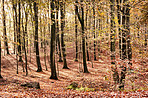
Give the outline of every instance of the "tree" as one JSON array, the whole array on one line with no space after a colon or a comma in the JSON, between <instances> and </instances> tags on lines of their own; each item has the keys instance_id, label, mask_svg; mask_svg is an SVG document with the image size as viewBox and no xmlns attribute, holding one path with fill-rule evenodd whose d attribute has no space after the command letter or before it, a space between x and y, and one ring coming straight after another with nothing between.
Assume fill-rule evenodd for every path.
<instances>
[{"instance_id":1,"label":"tree","mask_svg":"<svg viewBox=\"0 0 148 98\"><path fill-rule=\"evenodd\" d=\"M18 29L17 33L17 37L18 47L19 61L22 62L23 60L22 61L21 48L21 29L20 31L21 25L21 0L19 0L18 3L18 13L19 11L18 15L19 13L18 18L18 23L17 27L18 25L17 31Z\"/></svg>"},{"instance_id":2,"label":"tree","mask_svg":"<svg viewBox=\"0 0 148 98\"><path fill-rule=\"evenodd\" d=\"M35 24L35 40L36 52L36 56L37 68L38 66L37 72L41 72L42 70L41 64L40 61L39 51L38 38L38 4L36 0L34 2L34 10Z\"/></svg>"},{"instance_id":3,"label":"tree","mask_svg":"<svg viewBox=\"0 0 148 98\"><path fill-rule=\"evenodd\" d=\"M115 16L115 12L114 14L115 10L115 0L110 0L111 4L110 3L111 13L111 28L110 41L111 45L110 43L111 55L111 64L115 65L115 30L114 32L115 28L115 21L114 23Z\"/></svg>"},{"instance_id":4,"label":"tree","mask_svg":"<svg viewBox=\"0 0 148 98\"><path fill-rule=\"evenodd\" d=\"M28 20L28 14L25 10L25 31L23 33L24 41L24 45L25 59L25 65L26 73L26 77L28 75L27 62L27 58L28 44L28 39L27 32L27 28L28 24L27 26ZM26 41L27 43L27 51L26 48ZM26 40L27 37L27 42ZM23 24L22 25L23 27Z\"/></svg>"},{"instance_id":5,"label":"tree","mask_svg":"<svg viewBox=\"0 0 148 98\"><path fill-rule=\"evenodd\" d=\"M60 3L61 11L61 41L62 51L64 64L63 69L69 69L67 66L66 55L65 50L66 52L64 40L64 35L65 21L65 0L62 0L61 5Z\"/></svg>"},{"instance_id":6,"label":"tree","mask_svg":"<svg viewBox=\"0 0 148 98\"><path fill-rule=\"evenodd\" d=\"M130 66L132 66L132 49L131 44L131 40L130 36L131 38L130 29L130 5L126 3L125 8L126 6L126 12L125 10L126 14L125 12L126 20L126 27L125 25L126 32L126 36L127 50L127 57L129 61Z\"/></svg>"},{"instance_id":7,"label":"tree","mask_svg":"<svg viewBox=\"0 0 148 98\"><path fill-rule=\"evenodd\" d=\"M16 13L16 2L13 1L15 0L12 0L13 8L13 20L14 32L14 55L16 52L16 38L17 26L16 27L17 24L16 22L17 20L16 16L17 18Z\"/></svg>"},{"instance_id":8,"label":"tree","mask_svg":"<svg viewBox=\"0 0 148 98\"><path fill-rule=\"evenodd\" d=\"M80 22L82 31L82 45L83 57L83 61L84 73L89 73L88 69L87 68L86 60L86 56L85 49L86 51L85 46L85 38L84 25L84 10L82 2L83 4L83 0L81 0L81 15L82 13L81 17L80 14L78 12L78 0L75 1L76 5L76 13Z\"/></svg>"},{"instance_id":9,"label":"tree","mask_svg":"<svg viewBox=\"0 0 148 98\"><path fill-rule=\"evenodd\" d=\"M121 22L122 24L121 17L122 19L121 8L121 0L117 0L117 11L118 21L118 25L119 39L119 50L120 60L121 58L121 53L122 55L121 50L121 40L122 42L121 38L122 34L121 29L121 24L122 26Z\"/></svg>"},{"instance_id":10,"label":"tree","mask_svg":"<svg viewBox=\"0 0 148 98\"><path fill-rule=\"evenodd\" d=\"M88 4L86 4L86 14L85 18L86 24L86 31L89 31L87 30L88 22L87 19L88 21L87 15L88 17L88 12L89 8L88 10ZM90 59L89 57L89 53L88 49L89 47L88 46L88 41L87 43L88 38L86 34L86 47L87 57L87 61L91 60ZM87 1L88 3L88 0Z\"/></svg>"},{"instance_id":11,"label":"tree","mask_svg":"<svg viewBox=\"0 0 148 98\"><path fill-rule=\"evenodd\" d=\"M54 12L55 8L55 0L51 0L51 36L50 49L50 60L51 74L50 79L54 79L57 80L58 79L57 76L55 62L55 38L56 34L55 29L55 10Z\"/></svg>"},{"instance_id":12,"label":"tree","mask_svg":"<svg viewBox=\"0 0 148 98\"><path fill-rule=\"evenodd\" d=\"M63 62L62 58L61 49L61 44L59 34L59 19L58 21L59 15L59 0L56 0L56 21L57 19L56 24L56 37L57 35L56 40L57 45L58 44L59 58L59 62Z\"/></svg>"},{"instance_id":13,"label":"tree","mask_svg":"<svg viewBox=\"0 0 148 98\"><path fill-rule=\"evenodd\" d=\"M130 15L130 11L129 7L130 7L127 1L128 0L124 0L123 3L124 5L121 11L122 13L122 28L123 26L122 31L122 37L121 35L122 39L122 56L121 56L123 61L122 61L123 63L121 67L122 68L121 71L120 85L119 87L120 89L124 89L125 80L127 68L125 59L126 60L127 59L129 60L129 64L132 65L131 60L132 62L132 51L130 43L130 17L129 19Z\"/></svg>"},{"instance_id":14,"label":"tree","mask_svg":"<svg viewBox=\"0 0 148 98\"><path fill-rule=\"evenodd\" d=\"M95 14L95 0L93 0L93 27L94 39L94 60L98 60L96 58L96 47L95 49L96 45L96 40L95 42L96 38L95 40L96 36L96 27Z\"/></svg>"},{"instance_id":15,"label":"tree","mask_svg":"<svg viewBox=\"0 0 148 98\"><path fill-rule=\"evenodd\" d=\"M7 54L11 54L9 52L8 45L8 41L6 31L6 18L5 13L4 0L2 0L3 12L3 19L2 17L3 21L3 31L4 41L5 49L7 50Z\"/></svg>"},{"instance_id":16,"label":"tree","mask_svg":"<svg viewBox=\"0 0 148 98\"><path fill-rule=\"evenodd\" d=\"M76 39L75 43L76 49L76 54L75 61L78 61L78 26L76 13L76 4L75 7L75 41Z\"/></svg>"},{"instance_id":17,"label":"tree","mask_svg":"<svg viewBox=\"0 0 148 98\"><path fill-rule=\"evenodd\" d=\"M0 79L3 78L1 74L1 36L0 39Z\"/></svg>"},{"instance_id":18,"label":"tree","mask_svg":"<svg viewBox=\"0 0 148 98\"><path fill-rule=\"evenodd\" d=\"M110 38L110 44L111 42L110 46L111 56L111 60L112 68L111 66L113 73L113 79L115 84L115 88L117 83L118 85L119 81L119 75L117 69L117 67L115 61L115 20L114 22L115 18L115 0L110 0L111 4L110 3L111 15L111 26L110 27L111 31Z\"/></svg>"},{"instance_id":19,"label":"tree","mask_svg":"<svg viewBox=\"0 0 148 98\"><path fill-rule=\"evenodd\" d=\"M145 22L145 51L147 51L147 42L148 38L147 27L146 28L147 24Z\"/></svg>"}]
</instances>

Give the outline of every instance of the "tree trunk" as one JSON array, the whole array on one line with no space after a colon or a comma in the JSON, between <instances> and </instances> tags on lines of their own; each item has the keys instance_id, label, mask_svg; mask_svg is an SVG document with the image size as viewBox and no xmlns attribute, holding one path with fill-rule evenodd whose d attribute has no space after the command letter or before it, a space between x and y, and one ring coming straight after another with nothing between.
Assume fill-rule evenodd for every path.
<instances>
[{"instance_id":1,"label":"tree trunk","mask_svg":"<svg viewBox=\"0 0 148 98\"><path fill-rule=\"evenodd\" d=\"M123 26L122 31L122 60L125 60L127 57L127 55L126 52L127 54L126 50L127 46L126 48L126 31L124 30L126 25L126 21L125 12L126 8L124 6L122 10L121 9L122 15L122 28Z\"/></svg>"},{"instance_id":2,"label":"tree trunk","mask_svg":"<svg viewBox=\"0 0 148 98\"><path fill-rule=\"evenodd\" d=\"M18 50L19 58L19 62L23 62L21 52L21 29L20 31L21 25L21 3L20 5L21 0L19 0L18 3L18 13L19 11L18 20L18 26L17 39L18 44L19 42L18 46Z\"/></svg>"},{"instance_id":3,"label":"tree trunk","mask_svg":"<svg viewBox=\"0 0 148 98\"><path fill-rule=\"evenodd\" d=\"M13 5L13 21L14 33L14 49L13 50L15 55L16 51L16 34L17 30L16 23L17 25L16 21L18 20L15 19L16 13L15 9L16 11L16 4L14 4L14 0L12 1Z\"/></svg>"},{"instance_id":4,"label":"tree trunk","mask_svg":"<svg viewBox=\"0 0 148 98\"><path fill-rule=\"evenodd\" d=\"M1 74L1 34L0 37L0 79L3 78Z\"/></svg>"},{"instance_id":5,"label":"tree trunk","mask_svg":"<svg viewBox=\"0 0 148 98\"><path fill-rule=\"evenodd\" d=\"M122 39L121 41L122 36L121 25L122 25L121 22L122 17L121 10L121 0L117 0L117 11L118 21L118 25L119 39L119 50L120 60L121 58L122 54L121 56L122 53L120 52L122 52L121 47L122 49L121 43L122 45Z\"/></svg>"},{"instance_id":6,"label":"tree trunk","mask_svg":"<svg viewBox=\"0 0 148 98\"><path fill-rule=\"evenodd\" d=\"M41 13L40 16L40 29L41 39L40 37L41 41L40 39L41 47L42 49L43 47L43 33L42 28L42 24Z\"/></svg>"},{"instance_id":7,"label":"tree trunk","mask_svg":"<svg viewBox=\"0 0 148 98\"><path fill-rule=\"evenodd\" d=\"M89 54L88 47L89 49L87 40L88 39L86 34L86 47L87 57L87 61L89 61L90 60L89 55ZM86 5L86 14L85 18L86 24L86 30L87 32L88 20L87 22L88 17L87 19L88 13L88 5Z\"/></svg>"},{"instance_id":8,"label":"tree trunk","mask_svg":"<svg viewBox=\"0 0 148 98\"><path fill-rule=\"evenodd\" d=\"M36 56L37 68L38 66L37 72L41 72L42 70L41 64L40 61L39 51L38 38L38 5L36 1L34 1L34 6L35 20L35 40L36 52Z\"/></svg>"},{"instance_id":9,"label":"tree trunk","mask_svg":"<svg viewBox=\"0 0 148 98\"><path fill-rule=\"evenodd\" d=\"M65 52L66 50L65 49L64 36L65 20L65 3L64 5L65 1L66 0L62 0L61 5L61 41L62 51L64 64L63 69L69 69L67 66L66 56Z\"/></svg>"},{"instance_id":10,"label":"tree trunk","mask_svg":"<svg viewBox=\"0 0 148 98\"><path fill-rule=\"evenodd\" d=\"M147 28L147 24L145 22L145 51L147 51L147 43L148 37Z\"/></svg>"},{"instance_id":11,"label":"tree trunk","mask_svg":"<svg viewBox=\"0 0 148 98\"><path fill-rule=\"evenodd\" d=\"M75 38L76 42L75 40L76 52L76 56L75 61L78 61L78 38L77 40L78 34L78 26L76 13L76 5L75 7Z\"/></svg>"},{"instance_id":12,"label":"tree trunk","mask_svg":"<svg viewBox=\"0 0 148 98\"><path fill-rule=\"evenodd\" d=\"M115 65L115 30L114 32L115 28L115 21L114 23L115 16L115 12L114 14L115 8L114 9L115 4L115 0L110 0L111 2L111 6L110 4L111 10L111 32L110 37L111 45L110 43L111 47L110 45L111 53L111 64Z\"/></svg>"},{"instance_id":13,"label":"tree trunk","mask_svg":"<svg viewBox=\"0 0 148 98\"><path fill-rule=\"evenodd\" d=\"M55 0L51 0L51 23L52 21L51 28L51 39L50 46L51 44L50 49L50 60L51 74L50 79L54 79L57 80L58 79L57 76L55 62L55 38L56 34L55 29L55 11L54 13L55 6Z\"/></svg>"},{"instance_id":14,"label":"tree trunk","mask_svg":"<svg viewBox=\"0 0 148 98\"><path fill-rule=\"evenodd\" d=\"M126 32L127 36L126 34L127 39L126 37L127 43L127 54L129 62L129 65L132 66L132 49L131 44L130 31L130 11L129 6L130 8L129 4L126 4L126 14L125 12L126 18Z\"/></svg>"},{"instance_id":15,"label":"tree trunk","mask_svg":"<svg viewBox=\"0 0 148 98\"><path fill-rule=\"evenodd\" d=\"M115 20L114 22L115 16L115 0L110 0L111 4L110 6L111 10L111 28L110 26L111 30L110 39L111 45L110 43L111 47L110 45L111 53L111 60L113 75L113 79L115 84L115 88L118 82L119 84L119 75L117 69L117 67L115 61Z\"/></svg>"},{"instance_id":16,"label":"tree trunk","mask_svg":"<svg viewBox=\"0 0 148 98\"><path fill-rule=\"evenodd\" d=\"M96 38L96 33L95 35L96 31L96 26L95 28L96 24L95 21L96 23L95 18L95 1L93 1L93 20L94 24L93 22L93 28L94 40L94 60L96 61L97 60L96 57L96 40L95 42Z\"/></svg>"},{"instance_id":17,"label":"tree trunk","mask_svg":"<svg viewBox=\"0 0 148 98\"><path fill-rule=\"evenodd\" d=\"M84 73L89 73L88 68L87 70L86 58L85 47L86 49L85 44L85 38L84 25L84 14L83 3L82 5L83 1L84 0L81 0L81 9L82 15L80 18L80 14L78 12L78 5L77 7L78 3L78 0L76 0L76 13L81 24L82 34L82 47L83 57L83 61Z\"/></svg>"},{"instance_id":18,"label":"tree trunk","mask_svg":"<svg viewBox=\"0 0 148 98\"><path fill-rule=\"evenodd\" d=\"M26 76L28 75L27 61L27 57L28 45L28 41L27 28L28 24L27 26L28 20L28 14L29 13L25 12L25 20L26 18L25 25L25 31L23 35L24 37L24 44L25 58L25 62ZM27 51L26 48L26 44L27 46ZM27 37L27 40L26 39ZM27 45L26 43L27 42Z\"/></svg>"},{"instance_id":19,"label":"tree trunk","mask_svg":"<svg viewBox=\"0 0 148 98\"><path fill-rule=\"evenodd\" d=\"M27 49L27 54L28 52L28 39L27 28L28 16L27 8L26 6L25 17L26 20L25 25L25 30L26 40L26 44L25 42Z\"/></svg>"},{"instance_id":20,"label":"tree trunk","mask_svg":"<svg viewBox=\"0 0 148 98\"><path fill-rule=\"evenodd\" d=\"M59 14L58 15L59 11L59 0L57 0L56 5L56 21L57 19L56 24L56 37L57 35L56 40L58 45L58 49L59 53L58 51L59 55L59 62L63 62L62 58L61 49L61 44L59 34L59 18L58 20Z\"/></svg>"},{"instance_id":21,"label":"tree trunk","mask_svg":"<svg viewBox=\"0 0 148 98\"><path fill-rule=\"evenodd\" d=\"M8 41L6 31L6 20L5 11L4 4L4 0L2 0L3 12L3 31L4 41L5 49L7 50L7 54L11 54L9 52L8 45Z\"/></svg>"},{"instance_id":22,"label":"tree trunk","mask_svg":"<svg viewBox=\"0 0 148 98\"><path fill-rule=\"evenodd\" d=\"M46 70L47 72L48 68L47 70L46 57L46 35L45 31L46 33L46 28L44 24L44 31L43 29L44 35L44 59ZM45 20L46 22L47 18L45 18L46 16L44 15L44 22Z\"/></svg>"}]
</instances>

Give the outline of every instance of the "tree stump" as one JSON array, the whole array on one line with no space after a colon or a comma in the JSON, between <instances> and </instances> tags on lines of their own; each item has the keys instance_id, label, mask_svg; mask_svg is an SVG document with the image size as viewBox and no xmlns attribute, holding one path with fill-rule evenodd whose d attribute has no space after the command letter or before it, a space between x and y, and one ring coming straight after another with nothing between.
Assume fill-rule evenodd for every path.
<instances>
[{"instance_id":1,"label":"tree stump","mask_svg":"<svg viewBox=\"0 0 148 98\"><path fill-rule=\"evenodd\" d=\"M33 88L40 89L40 85L39 82L27 82L20 85L24 87Z\"/></svg>"}]
</instances>

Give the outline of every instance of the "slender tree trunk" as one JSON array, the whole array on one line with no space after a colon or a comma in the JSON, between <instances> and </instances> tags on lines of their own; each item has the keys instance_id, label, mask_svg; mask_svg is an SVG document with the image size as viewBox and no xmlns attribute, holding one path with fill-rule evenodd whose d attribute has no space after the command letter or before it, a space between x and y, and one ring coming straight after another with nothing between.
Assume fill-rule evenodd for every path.
<instances>
[{"instance_id":1,"label":"slender tree trunk","mask_svg":"<svg viewBox=\"0 0 148 98\"><path fill-rule=\"evenodd\" d=\"M67 65L66 57L65 50L66 52L64 40L64 35L65 21L65 0L62 0L61 5L61 41L62 51L64 64L63 69L69 69Z\"/></svg>"},{"instance_id":2,"label":"slender tree trunk","mask_svg":"<svg viewBox=\"0 0 148 98\"><path fill-rule=\"evenodd\" d=\"M89 54L88 47L89 49L87 40L88 39L87 36L86 34L86 47L87 57L87 61L91 60L89 58ZM86 14L85 18L86 26L86 30L87 32L88 20L87 22L88 10L88 5L86 5Z\"/></svg>"},{"instance_id":3,"label":"slender tree trunk","mask_svg":"<svg viewBox=\"0 0 148 98\"><path fill-rule=\"evenodd\" d=\"M25 44L24 46L25 42L24 44L25 40L25 34L23 21L24 17L23 16L23 10L24 8L22 6L22 11L21 16L22 14L21 19L21 25L22 29L21 27L22 31L22 35L23 34L22 39L23 43L22 41L22 49L25 53ZM23 70L23 72L25 72L24 65L23 67L23 62L21 63ZM24 4L21 5L24 6Z\"/></svg>"},{"instance_id":4,"label":"slender tree trunk","mask_svg":"<svg viewBox=\"0 0 148 98\"><path fill-rule=\"evenodd\" d=\"M51 23L52 21L51 28L51 39L50 46L51 44L50 49L50 60L51 74L50 79L54 79L57 80L58 79L57 76L55 62L55 39L56 35L55 28L55 10L54 12L55 6L55 0L51 0Z\"/></svg>"},{"instance_id":5,"label":"slender tree trunk","mask_svg":"<svg viewBox=\"0 0 148 98\"><path fill-rule=\"evenodd\" d=\"M121 41L122 36L121 27L121 18L122 20L121 16L122 18L121 13L121 0L117 0L117 11L118 21L118 25L119 39L119 50L120 60L121 58L122 54L121 56L122 52L121 54L122 50L120 49L122 48L121 43L122 45L122 39Z\"/></svg>"},{"instance_id":6,"label":"slender tree trunk","mask_svg":"<svg viewBox=\"0 0 148 98\"><path fill-rule=\"evenodd\" d=\"M20 5L21 1L22 0L19 0L18 3L18 13L19 11L18 20L18 26L17 39L18 44L19 42L18 46L18 50L19 58L19 62L23 62L21 52L21 29L20 31L21 25L21 3Z\"/></svg>"},{"instance_id":7,"label":"slender tree trunk","mask_svg":"<svg viewBox=\"0 0 148 98\"><path fill-rule=\"evenodd\" d=\"M26 44L26 38L27 26L26 28L27 24L27 21L25 24L25 32L24 30L23 21L23 17L22 20L22 25L23 33L23 37L24 41L23 39L24 44L23 49L24 47L25 57L25 65L26 73L26 77L28 75L27 64L27 57L26 46L25 42ZM23 69L24 71L24 66Z\"/></svg>"},{"instance_id":8,"label":"slender tree trunk","mask_svg":"<svg viewBox=\"0 0 148 98\"><path fill-rule=\"evenodd\" d=\"M43 29L44 35L44 59L46 70L47 72L48 68L47 70L46 57L46 27L44 25L44 31ZM45 20L46 22L47 18L45 18L46 16L44 15L44 22Z\"/></svg>"},{"instance_id":9,"label":"slender tree trunk","mask_svg":"<svg viewBox=\"0 0 148 98\"><path fill-rule=\"evenodd\" d=\"M82 5L83 1L84 0L81 0L81 8L82 16L80 16L80 14L78 12L78 8L77 3L78 5L78 0L76 0L76 13L81 24L82 34L82 47L83 57L83 61L84 73L89 73L88 68L87 70L86 58L85 47L86 49L85 44L85 38L84 25L84 14L83 3Z\"/></svg>"},{"instance_id":10,"label":"slender tree trunk","mask_svg":"<svg viewBox=\"0 0 148 98\"><path fill-rule=\"evenodd\" d=\"M98 22L99 28L98 26L99 33L98 31L98 36L100 39L101 29L101 19L100 18L102 17L99 17L98 21L99 23ZM99 38L98 43L98 55L100 58L100 44L101 42ZM98 10L100 10L100 4L98 7Z\"/></svg>"},{"instance_id":11,"label":"slender tree trunk","mask_svg":"<svg viewBox=\"0 0 148 98\"><path fill-rule=\"evenodd\" d=\"M76 56L75 61L78 61L78 37L77 39L78 35L78 26L76 13L76 5L75 7L75 40L76 52Z\"/></svg>"},{"instance_id":12,"label":"slender tree trunk","mask_svg":"<svg viewBox=\"0 0 148 98\"><path fill-rule=\"evenodd\" d=\"M59 57L59 62L63 62L62 58L61 49L61 44L59 34L59 18L58 20L59 14L58 15L59 11L59 0L57 0L56 5L56 21L57 19L56 24L56 37L57 35L56 40L58 45Z\"/></svg>"},{"instance_id":13,"label":"slender tree trunk","mask_svg":"<svg viewBox=\"0 0 148 98\"><path fill-rule=\"evenodd\" d=\"M115 0L110 0L111 4L110 3L111 13L111 25L110 29L111 27L110 41L111 45L110 43L111 55L111 61L113 74L113 78L115 85L115 89L116 87L116 86L119 82L119 75L117 69L117 67L115 61L115 20L114 22L115 16Z\"/></svg>"},{"instance_id":14,"label":"slender tree trunk","mask_svg":"<svg viewBox=\"0 0 148 98\"><path fill-rule=\"evenodd\" d=\"M28 14L29 13L25 12L25 20L26 18L25 25L25 31L23 35L24 37L24 44L25 58L25 62L26 76L28 75L27 61L27 57L28 49L28 41L27 28L28 24L27 26L28 20ZM27 51L26 48L26 44L27 46ZM27 37L27 40L26 39ZM26 43L27 42L27 45Z\"/></svg>"},{"instance_id":15,"label":"slender tree trunk","mask_svg":"<svg viewBox=\"0 0 148 98\"><path fill-rule=\"evenodd\" d=\"M26 40L26 44L25 42L27 49L27 54L29 52L28 49L28 40L27 27L28 17L28 13L29 12L25 11L25 20L26 18L25 26L25 30ZM27 11L27 6L26 9Z\"/></svg>"},{"instance_id":16,"label":"slender tree trunk","mask_svg":"<svg viewBox=\"0 0 148 98\"><path fill-rule=\"evenodd\" d=\"M96 31L96 27L95 14L95 0L93 0L93 20L94 24L93 22L93 28L94 40L94 60L96 61L97 60L96 57L96 40L95 42L96 38L96 33L95 35Z\"/></svg>"},{"instance_id":17,"label":"slender tree trunk","mask_svg":"<svg viewBox=\"0 0 148 98\"><path fill-rule=\"evenodd\" d=\"M15 17L16 13L15 14L16 6L15 5L17 4L14 4L14 0L12 1L13 5L13 21L14 33L14 47L13 51L15 55L16 49L16 31L17 33L16 27L17 29L16 24L17 24L16 21Z\"/></svg>"},{"instance_id":18,"label":"slender tree trunk","mask_svg":"<svg viewBox=\"0 0 148 98\"><path fill-rule=\"evenodd\" d=\"M145 51L147 51L147 43L148 37L147 28L147 24L145 22Z\"/></svg>"},{"instance_id":19,"label":"slender tree trunk","mask_svg":"<svg viewBox=\"0 0 148 98\"><path fill-rule=\"evenodd\" d=\"M126 33L127 31L126 35L127 33L126 37L128 38L126 38L127 42L127 54L129 62L129 65L132 66L132 49L131 44L130 31L130 8L129 10L130 5L128 4L126 4L126 14L125 12L126 18L126 31L127 29Z\"/></svg>"},{"instance_id":20,"label":"slender tree trunk","mask_svg":"<svg viewBox=\"0 0 148 98\"><path fill-rule=\"evenodd\" d=\"M0 37L0 79L3 78L1 74L1 34Z\"/></svg>"},{"instance_id":21,"label":"slender tree trunk","mask_svg":"<svg viewBox=\"0 0 148 98\"><path fill-rule=\"evenodd\" d=\"M9 52L8 45L8 41L6 31L6 18L4 4L4 0L2 0L3 12L3 30L4 42L5 48L7 52L7 54L11 54Z\"/></svg>"},{"instance_id":22,"label":"slender tree trunk","mask_svg":"<svg viewBox=\"0 0 148 98\"><path fill-rule=\"evenodd\" d=\"M39 51L38 38L38 5L36 1L34 1L34 6L35 20L35 40L36 52L36 56L37 68L38 66L37 72L41 72L42 70L41 64L40 61Z\"/></svg>"},{"instance_id":23,"label":"slender tree trunk","mask_svg":"<svg viewBox=\"0 0 148 98\"><path fill-rule=\"evenodd\" d=\"M129 7L127 3L125 2L128 0L124 0L123 3L124 5L122 9L121 8L122 16L122 28L123 26L122 31L122 53L121 51L122 55L122 57L121 55L123 62L123 63L121 67L121 71L120 84L119 88L122 89L124 89L125 79L127 67L126 69L126 61L124 60L129 59L131 62L132 56L132 54L130 42L130 32L129 25L130 27L129 23L130 25L129 21L130 23L129 18L129 14L130 16L129 11Z\"/></svg>"},{"instance_id":24,"label":"slender tree trunk","mask_svg":"<svg viewBox=\"0 0 148 98\"><path fill-rule=\"evenodd\" d=\"M111 32L110 36L111 44L110 43L111 47L110 45L111 53L111 64L115 65L115 30L114 32L115 28L115 21L114 23L115 16L115 12L114 14L115 8L114 9L115 4L115 0L110 0L111 2L111 6L110 4L111 10Z\"/></svg>"},{"instance_id":25,"label":"slender tree trunk","mask_svg":"<svg viewBox=\"0 0 148 98\"><path fill-rule=\"evenodd\" d=\"M41 40L40 39L41 43L40 41L41 44L41 48L43 48L43 38L42 40L43 36L42 25L42 21L41 16L40 14L40 28Z\"/></svg>"},{"instance_id":26,"label":"slender tree trunk","mask_svg":"<svg viewBox=\"0 0 148 98\"><path fill-rule=\"evenodd\" d=\"M123 26L122 31L122 60L124 60L128 57L127 56L126 52L127 54L126 50L127 46L126 48L126 30L123 30L127 28L125 28L126 24L126 18L125 13L126 7L123 7L121 11L122 13L122 28ZM123 4L125 3L124 1Z\"/></svg>"}]
</instances>

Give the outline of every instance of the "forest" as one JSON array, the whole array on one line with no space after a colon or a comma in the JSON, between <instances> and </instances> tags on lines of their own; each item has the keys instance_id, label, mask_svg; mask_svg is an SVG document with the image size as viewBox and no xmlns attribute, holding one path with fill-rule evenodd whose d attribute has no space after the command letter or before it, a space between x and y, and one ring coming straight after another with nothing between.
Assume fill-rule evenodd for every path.
<instances>
[{"instance_id":1,"label":"forest","mask_svg":"<svg viewBox=\"0 0 148 98\"><path fill-rule=\"evenodd\" d=\"M122 97L133 98L144 98L148 97L148 24L148 0L0 0L0 98L118 98Z\"/></svg>"}]
</instances>

